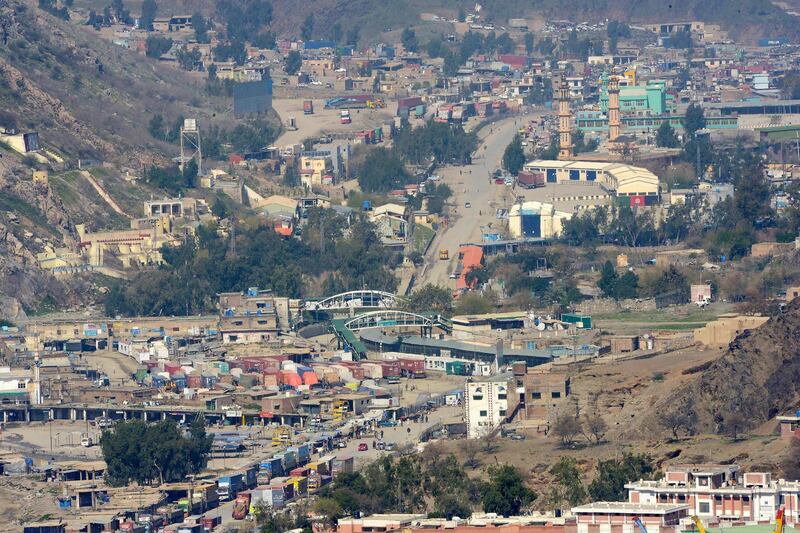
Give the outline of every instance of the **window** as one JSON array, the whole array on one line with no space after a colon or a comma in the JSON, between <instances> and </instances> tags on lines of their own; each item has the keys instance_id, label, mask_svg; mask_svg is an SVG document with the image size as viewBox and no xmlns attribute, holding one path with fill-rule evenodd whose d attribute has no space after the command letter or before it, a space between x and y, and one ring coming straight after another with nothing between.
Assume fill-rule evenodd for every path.
<instances>
[{"instance_id":1,"label":"window","mask_svg":"<svg viewBox=\"0 0 800 533\"><path fill-rule=\"evenodd\" d=\"M473 395L472 398L473 400L478 401L483 400L483 396L481 395Z\"/></svg>"},{"instance_id":2,"label":"window","mask_svg":"<svg viewBox=\"0 0 800 533\"><path fill-rule=\"evenodd\" d=\"M243 324L244 323L240 320L238 320L233 322L233 325L238 326L242 326Z\"/></svg>"},{"instance_id":3,"label":"window","mask_svg":"<svg viewBox=\"0 0 800 533\"><path fill-rule=\"evenodd\" d=\"M708 514L710 511L710 503L708 502L699 502L698 506L699 512L699 513L704 514Z\"/></svg>"},{"instance_id":4,"label":"window","mask_svg":"<svg viewBox=\"0 0 800 533\"><path fill-rule=\"evenodd\" d=\"M503 400L507 399L507 394L505 393L499 393L498 396L498 400Z\"/></svg>"},{"instance_id":5,"label":"window","mask_svg":"<svg viewBox=\"0 0 800 533\"><path fill-rule=\"evenodd\" d=\"M579 170L570 170L569 173L569 179L574 181L578 181L580 178L580 174Z\"/></svg>"},{"instance_id":6,"label":"window","mask_svg":"<svg viewBox=\"0 0 800 533\"><path fill-rule=\"evenodd\" d=\"M720 495L715 495L715 502L720 503L722 502L722 496Z\"/></svg>"},{"instance_id":7,"label":"window","mask_svg":"<svg viewBox=\"0 0 800 533\"><path fill-rule=\"evenodd\" d=\"M484 417L488 416L487 415L487 411L486 410L483 410L479 411L479 416Z\"/></svg>"},{"instance_id":8,"label":"window","mask_svg":"<svg viewBox=\"0 0 800 533\"><path fill-rule=\"evenodd\" d=\"M180 327L173 327L172 330L173 332L177 332L180 331Z\"/></svg>"},{"instance_id":9,"label":"window","mask_svg":"<svg viewBox=\"0 0 800 533\"><path fill-rule=\"evenodd\" d=\"M502 416L506 416L506 413L507 411L503 409L499 410L499 415Z\"/></svg>"},{"instance_id":10,"label":"window","mask_svg":"<svg viewBox=\"0 0 800 533\"><path fill-rule=\"evenodd\" d=\"M541 399L541 392L532 392L531 394L531 398L534 399Z\"/></svg>"},{"instance_id":11,"label":"window","mask_svg":"<svg viewBox=\"0 0 800 533\"><path fill-rule=\"evenodd\" d=\"M560 398L561 396L561 395L560 391L554 391L551 393L551 397L554 398Z\"/></svg>"}]
</instances>

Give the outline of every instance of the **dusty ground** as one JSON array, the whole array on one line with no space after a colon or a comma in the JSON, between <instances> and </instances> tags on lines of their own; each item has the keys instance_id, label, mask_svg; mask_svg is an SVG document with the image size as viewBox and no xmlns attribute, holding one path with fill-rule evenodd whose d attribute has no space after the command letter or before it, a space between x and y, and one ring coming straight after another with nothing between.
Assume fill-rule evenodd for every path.
<instances>
[{"instance_id":1,"label":"dusty ground","mask_svg":"<svg viewBox=\"0 0 800 533\"><path fill-rule=\"evenodd\" d=\"M298 129L294 131L287 130L276 140L275 145L281 147L301 142L305 139L312 137L318 137L323 133L351 133L369 128L374 128L392 121L394 104L388 101L385 109L368 110L370 109L351 110L352 124L340 124L340 111L335 109L324 109L325 99L311 99L314 103L314 115L303 115L303 99L273 99L273 107L280 117L282 122L285 127L290 116L295 118Z\"/></svg>"}]
</instances>

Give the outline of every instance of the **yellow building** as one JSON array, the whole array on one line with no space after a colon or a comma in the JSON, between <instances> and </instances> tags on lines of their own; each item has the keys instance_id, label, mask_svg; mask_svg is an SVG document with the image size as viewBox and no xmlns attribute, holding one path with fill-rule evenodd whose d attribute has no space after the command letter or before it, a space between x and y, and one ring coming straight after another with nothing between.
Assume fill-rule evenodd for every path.
<instances>
[{"instance_id":1,"label":"yellow building","mask_svg":"<svg viewBox=\"0 0 800 533\"><path fill-rule=\"evenodd\" d=\"M302 156L300 159L300 166L301 182L303 186L310 187L314 185L319 185L323 184L325 176L332 176L333 170L332 160L328 157L316 157Z\"/></svg>"}]
</instances>

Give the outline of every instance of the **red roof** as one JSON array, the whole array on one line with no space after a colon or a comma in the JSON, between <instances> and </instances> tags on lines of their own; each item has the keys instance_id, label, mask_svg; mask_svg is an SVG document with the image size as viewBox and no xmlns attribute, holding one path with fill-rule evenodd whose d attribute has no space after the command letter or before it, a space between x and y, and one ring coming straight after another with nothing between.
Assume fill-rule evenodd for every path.
<instances>
[{"instance_id":1,"label":"red roof","mask_svg":"<svg viewBox=\"0 0 800 533\"><path fill-rule=\"evenodd\" d=\"M457 289L474 288L474 286L469 286L466 281L466 276L469 271L475 268L481 268L483 261L483 250L480 246L469 245L459 247L459 254L462 259L462 272L456 284Z\"/></svg>"},{"instance_id":2,"label":"red roof","mask_svg":"<svg viewBox=\"0 0 800 533\"><path fill-rule=\"evenodd\" d=\"M244 157L242 155L233 153L228 156L228 161L233 164L240 164L244 161Z\"/></svg>"}]
</instances>

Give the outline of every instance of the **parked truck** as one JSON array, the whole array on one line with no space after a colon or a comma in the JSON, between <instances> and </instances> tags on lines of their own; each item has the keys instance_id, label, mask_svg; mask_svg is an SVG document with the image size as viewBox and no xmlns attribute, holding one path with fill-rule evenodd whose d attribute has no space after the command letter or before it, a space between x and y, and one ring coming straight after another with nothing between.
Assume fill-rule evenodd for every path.
<instances>
[{"instance_id":1,"label":"parked truck","mask_svg":"<svg viewBox=\"0 0 800 533\"><path fill-rule=\"evenodd\" d=\"M351 118L350 111L348 110L342 110L340 113L340 123L343 124L350 124L351 122Z\"/></svg>"},{"instance_id":2,"label":"parked truck","mask_svg":"<svg viewBox=\"0 0 800 533\"><path fill-rule=\"evenodd\" d=\"M314 114L313 100L305 100L303 103L303 111L305 115L309 115Z\"/></svg>"},{"instance_id":3,"label":"parked truck","mask_svg":"<svg viewBox=\"0 0 800 533\"><path fill-rule=\"evenodd\" d=\"M449 260L449 250L444 248L443 248L439 250L439 259L442 260Z\"/></svg>"},{"instance_id":4,"label":"parked truck","mask_svg":"<svg viewBox=\"0 0 800 533\"><path fill-rule=\"evenodd\" d=\"M244 520L247 516L249 514L251 498L251 494L248 492L244 492L237 495L234 505L232 513L232 518L235 520Z\"/></svg>"},{"instance_id":5,"label":"parked truck","mask_svg":"<svg viewBox=\"0 0 800 533\"><path fill-rule=\"evenodd\" d=\"M226 476L219 478L218 483L217 493L220 501L226 501L235 498L238 493L244 488L244 476L241 474L235 474L230 476Z\"/></svg>"}]
</instances>

